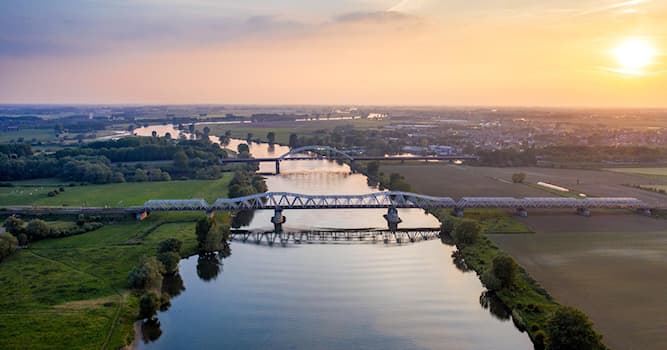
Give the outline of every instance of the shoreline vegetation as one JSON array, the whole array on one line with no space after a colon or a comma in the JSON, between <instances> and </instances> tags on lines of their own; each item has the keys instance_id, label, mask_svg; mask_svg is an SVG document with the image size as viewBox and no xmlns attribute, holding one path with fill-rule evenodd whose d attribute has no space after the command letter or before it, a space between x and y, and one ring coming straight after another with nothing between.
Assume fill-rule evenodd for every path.
<instances>
[{"instance_id":1,"label":"shoreline vegetation","mask_svg":"<svg viewBox=\"0 0 667 350\"><path fill-rule=\"evenodd\" d=\"M574 308L561 305L532 277L508 255L495 245L486 235L496 233L514 233L518 234L533 233L526 227L501 210L477 210L466 212L466 218L460 218L443 209L427 210L441 222L441 240L446 244L455 245L457 249L452 256L454 264L463 271L474 271L486 289L500 300L509 311L513 322L519 330L528 334L535 348L552 350L577 348L602 350L609 349L602 343L602 336L594 330L593 325L584 313ZM365 174L369 180L383 188L401 191L410 191L411 187L404 177L396 173L388 175L381 173L377 162L358 162L352 165L354 170Z\"/></svg>"}]
</instances>

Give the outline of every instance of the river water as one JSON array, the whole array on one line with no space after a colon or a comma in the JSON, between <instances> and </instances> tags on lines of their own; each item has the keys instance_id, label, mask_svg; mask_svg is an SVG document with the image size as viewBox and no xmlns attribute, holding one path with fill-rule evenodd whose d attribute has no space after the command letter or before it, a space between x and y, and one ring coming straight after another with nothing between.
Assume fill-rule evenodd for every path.
<instances>
[{"instance_id":1,"label":"river water","mask_svg":"<svg viewBox=\"0 0 667 350\"><path fill-rule=\"evenodd\" d=\"M484 289L474 272L463 272L453 265L451 255L455 248L434 239L405 245L368 244L292 244L271 246L232 242L229 251L214 258L193 256L180 262L180 277L176 280L170 309L158 313L159 327L154 324L144 329L144 341L138 341L138 349L196 349L215 348L240 349L533 349L527 334L517 331L502 305L481 297ZM286 161L281 164L281 176L267 176L268 191L284 191L313 194L363 194L378 191L377 187L369 186L364 175L352 173L348 166L325 160ZM284 230L386 229L385 210L286 210ZM438 220L420 210L400 209L401 228L439 227ZM262 231L272 229L271 211L257 211L246 229ZM288 147L251 144L251 153L257 157L278 156L288 151ZM274 163L261 164L260 172L273 172ZM234 149L241 140L233 140L228 147Z\"/></svg>"}]
</instances>

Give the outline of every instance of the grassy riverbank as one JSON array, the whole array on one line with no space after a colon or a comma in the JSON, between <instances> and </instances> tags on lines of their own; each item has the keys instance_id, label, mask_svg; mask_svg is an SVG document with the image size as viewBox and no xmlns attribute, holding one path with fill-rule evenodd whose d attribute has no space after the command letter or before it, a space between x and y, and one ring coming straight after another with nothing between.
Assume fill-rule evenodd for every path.
<instances>
[{"instance_id":1,"label":"grassy riverbank","mask_svg":"<svg viewBox=\"0 0 667 350\"><path fill-rule=\"evenodd\" d=\"M49 197L48 193L59 187L58 181L54 179L40 182L16 182L15 187L0 187L0 202L4 205L43 205L58 206L62 205L75 206L98 206L121 207L140 205L150 199L178 199L203 198L210 201L227 196L228 184L234 174L226 172L223 177L217 180L197 180L154 182L141 182L77 186L64 186L64 191L53 197Z\"/></svg>"},{"instance_id":2,"label":"grassy riverbank","mask_svg":"<svg viewBox=\"0 0 667 350\"><path fill-rule=\"evenodd\" d=\"M143 222L129 221L113 224L85 234L63 238L43 240L32 244L29 248L20 250L0 264L0 349L56 349L66 347L70 349L88 349L92 348L115 349L129 343L133 335L133 325L138 311L137 298L126 290L127 274L145 257L154 255L159 242L168 238L177 238L183 242L182 256L194 255L196 249L195 222L202 213L166 213L152 215Z\"/></svg>"}]
</instances>

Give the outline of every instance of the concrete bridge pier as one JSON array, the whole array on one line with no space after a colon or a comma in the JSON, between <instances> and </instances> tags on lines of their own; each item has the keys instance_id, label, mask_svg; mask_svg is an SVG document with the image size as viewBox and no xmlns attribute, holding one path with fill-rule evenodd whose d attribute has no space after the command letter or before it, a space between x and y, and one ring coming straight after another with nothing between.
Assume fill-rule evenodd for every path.
<instances>
[{"instance_id":1,"label":"concrete bridge pier","mask_svg":"<svg viewBox=\"0 0 667 350\"><path fill-rule=\"evenodd\" d=\"M464 209L462 208L454 208L452 213L453 213L454 216L459 217L463 217L464 215Z\"/></svg>"},{"instance_id":2,"label":"concrete bridge pier","mask_svg":"<svg viewBox=\"0 0 667 350\"><path fill-rule=\"evenodd\" d=\"M276 160L275 163L275 174L278 175L280 174L280 160Z\"/></svg>"},{"instance_id":3,"label":"concrete bridge pier","mask_svg":"<svg viewBox=\"0 0 667 350\"><path fill-rule=\"evenodd\" d=\"M639 208L641 209L637 209L637 212L642 215L651 216L652 214L652 213L651 209L647 208Z\"/></svg>"},{"instance_id":4,"label":"concrete bridge pier","mask_svg":"<svg viewBox=\"0 0 667 350\"><path fill-rule=\"evenodd\" d=\"M579 215L588 217L591 216L591 213L589 209L587 208L577 208L576 213Z\"/></svg>"},{"instance_id":5,"label":"concrete bridge pier","mask_svg":"<svg viewBox=\"0 0 667 350\"><path fill-rule=\"evenodd\" d=\"M398 224L402 222L402 219L398 216L398 212L396 208L394 207L390 207L384 217L388 224L389 230L393 232L397 231L398 225Z\"/></svg>"},{"instance_id":6,"label":"concrete bridge pier","mask_svg":"<svg viewBox=\"0 0 667 350\"><path fill-rule=\"evenodd\" d=\"M136 214L136 218L138 221L142 221L149 216L149 213L145 210L141 212Z\"/></svg>"},{"instance_id":7,"label":"concrete bridge pier","mask_svg":"<svg viewBox=\"0 0 667 350\"><path fill-rule=\"evenodd\" d=\"M282 209L277 208L274 212L274 216L271 218L271 222L274 224L274 232L278 233L283 231L282 230L282 224L286 222L286 217L282 215Z\"/></svg>"},{"instance_id":8,"label":"concrete bridge pier","mask_svg":"<svg viewBox=\"0 0 667 350\"><path fill-rule=\"evenodd\" d=\"M526 209L524 208L515 208L515 215L522 217L527 217L528 215L528 213Z\"/></svg>"}]
</instances>

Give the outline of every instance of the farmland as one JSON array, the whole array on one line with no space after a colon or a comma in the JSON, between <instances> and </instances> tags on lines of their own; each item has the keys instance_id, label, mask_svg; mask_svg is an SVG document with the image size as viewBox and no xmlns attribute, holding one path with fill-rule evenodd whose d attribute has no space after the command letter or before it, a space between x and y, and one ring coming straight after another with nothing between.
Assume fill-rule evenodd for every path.
<instances>
[{"instance_id":1,"label":"farmland","mask_svg":"<svg viewBox=\"0 0 667 350\"><path fill-rule=\"evenodd\" d=\"M23 181L17 182L15 187L0 187L0 202L4 205L43 205L58 206L62 205L75 206L98 206L121 207L140 205L150 199L178 199L201 198L211 201L227 195L227 186L231 178L231 174L226 174L223 178L216 180L197 180L179 181L128 183L76 186L71 187L60 181L54 179ZM65 191L53 197L48 197L48 193L58 186L64 186Z\"/></svg>"},{"instance_id":2,"label":"farmland","mask_svg":"<svg viewBox=\"0 0 667 350\"><path fill-rule=\"evenodd\" d=\"M664 332L667 316L654 310L667 310L664 294L667 284L664 279L655 277L667 274L667 220L620 212L594 211L592 218L577 216L568 211L531 211L528 217L517 219L535 234L507 234L499 233L488 236L500 249L510 254L559 302L580 308L590 316L596 327L604 336L605 343L614 349L664 349L667 345L667 337ZM418 166L404 165L381 166L383 173L398 172L404 176L417 192L433 195L458 197L463 196L544 196L550 194L529 185L541 180L595 196L632 196L661 205L667 196L622 185L646 181L645 176L605 171L529 168L494 168L441 165ZM515 172L525 172L527 185L514 184L508 181Z\"/></svg>"}]
</instances>

